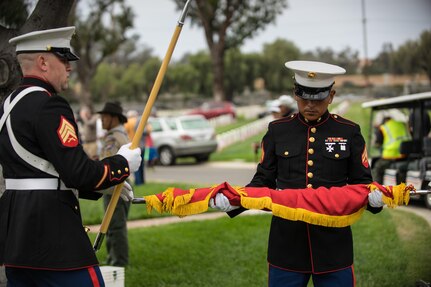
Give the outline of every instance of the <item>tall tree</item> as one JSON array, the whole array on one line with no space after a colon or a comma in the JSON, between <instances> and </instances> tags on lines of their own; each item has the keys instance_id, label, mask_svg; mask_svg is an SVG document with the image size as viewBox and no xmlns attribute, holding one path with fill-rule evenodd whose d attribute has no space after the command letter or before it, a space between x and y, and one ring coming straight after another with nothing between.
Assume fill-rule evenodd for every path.
<instances>
[{"instance_id":1,"label":"tall tree","mask_svg":"<svg viewBox=\"0 0 431 287\"><path fill-rule=\"evenodd\" d=\"M127 6L124 0L91 0L89 4L90 6L90 11L88 15L81 15L77 13L77 5L75 5L72 13L73 17L71 20L77 28L78 34L73 38L71 43L75 51L80 57L79 65L76 68L81 89L78 95L79 102L88 106L92 102L90 90L91 80L94 76L100 63L116 52L122 44L126 43L125 33L133 26L133 20L134 16L131 8Z\"/></svg>"},{"instance_id":2,"label":"tall tree","mask_svg":"<svg viewBox=\"0 0 431 287\"><path fill-rule=\"evenodd\" d=\"M14 47L7 42L15 36L37 30L55 28L67 25L69 14L74 3L74 0L64 0L60 1L54 0L39 0L30 16L27 18L28 14L27 9L31 2L23 0L7 0L1 2L0 7L0 100L9 94L19 83L21 74L20 69L15 59L15 52Z\"/></svg>"},{"instance_id":3,"label":"tall tree","mask_svg":"<svg viewBox=\"0 0 431 287\"><path fill-rule=\"evenodd\" d=\"M285 62L299 58L300 54L299 48L295 46L295 44L289 41L281 39L276 39L274 42L264 45L262 58L264 59L262 63L264 67L262 77L265 81L265 86L268 90L280 93L291 93L293 87L291 79L292 74L285 66Z\"/></svg>"},{"instance_id":4,"label":"tall tree","mask_svg":"<svg viewBox=\"0 0 431 287\"><path fill-rule=\"evenodd\" d=\"M199 25L203 28L210 53L212 62L213 80L213 91L214 99L218 101L226 99L231 100L231 95L226 96L224 85L224 58L226 50L241 46L245 40L253 37L268 24L274 21L277 15L280 14L287 5L287 0L250 0L246 1L242 0L194 0L189 10L189 13L192 23ZM185 0L174 0L178 9L182 9L184 5Z\"/></svg>"}]
</instances>

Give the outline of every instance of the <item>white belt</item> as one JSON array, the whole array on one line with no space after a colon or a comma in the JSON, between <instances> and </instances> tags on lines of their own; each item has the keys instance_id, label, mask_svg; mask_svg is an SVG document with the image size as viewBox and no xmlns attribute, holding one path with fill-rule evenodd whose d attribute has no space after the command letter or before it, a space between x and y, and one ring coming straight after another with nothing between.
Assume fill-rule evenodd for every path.
<instances>
[{"instance_id":1,"label":"white belt","mask_svg":"<svg viewBox=\"0 0 431 287\"><path fill-rule=\"evenodd\" d=\"M6 189L11 190L58 190L56 189L63 190L70 190L71 188L66 187L62 181L57 178L34 178L14 179L10 179L6 178L5 183Z\"/></svg>"}]
</instances>

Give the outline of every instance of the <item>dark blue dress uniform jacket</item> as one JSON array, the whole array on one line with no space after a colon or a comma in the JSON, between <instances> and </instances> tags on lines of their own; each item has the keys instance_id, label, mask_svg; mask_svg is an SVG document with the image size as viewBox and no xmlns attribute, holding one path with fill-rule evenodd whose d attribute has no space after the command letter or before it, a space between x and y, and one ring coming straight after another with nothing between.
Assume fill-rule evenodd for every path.
<instances>
[{"instance_id":1,"label":"dark blue dress uniform jacket","mask_svg":"<svg viewBox=\"0 0 431 287\"><path fill-rule=\"evenodd\" d=\"M78 200L71 190L6 190L0 201L0 265L29 268L55 270L66 270L77 269L98 264L96 257L88 237L83 228ZM97 199L102 195L93 191L103 189L123 182L129 176L127 159L119 155L107 158L102 161L93 161L88 158L78 142L75 147L62 144L58 130L62 120L66 120L72 124L77 134L78 130L73 113L67 101L56 93L52 86L38 78L27 77L23 79L20 87L13 94L12 98L20 91L27 87L38 86L45 88L48 92L34 92L21 99L10 114L13 131L19 143L30 152L52 163L66 187L79 189L79 197L90 199ZM27 164L16 154L11 145L6 127L2 128L0 135L0 160L5 178L18 179L27 178L49 178L53 177ZM0 110L0 117L3 113L3 104Z\"/></svg>"},{"instance_id":2,"label":"dark blue dress uniform jacket","mask_svg":"<svg viewBox=\"0 0 431 287\"><path fill-rule=\"evenodd\" d=\"M256 173L248 186L259 187L268 187L274 189L310 188L340 186L351 184L370 183L372 179L367 160L365 142L357 124L335 115L326 112L318 122L307 122L299 113L271 122L262 141L262 157ZM331 228L313 225L298 221L291 221L273 216L270 230L268 252L268 262L277 267L292 271L320 273L334 271L348 267L353 264L353 241L350 227L340 228ZM373 212L381 211L377 209Z\"/></svg>"}]
</instances>

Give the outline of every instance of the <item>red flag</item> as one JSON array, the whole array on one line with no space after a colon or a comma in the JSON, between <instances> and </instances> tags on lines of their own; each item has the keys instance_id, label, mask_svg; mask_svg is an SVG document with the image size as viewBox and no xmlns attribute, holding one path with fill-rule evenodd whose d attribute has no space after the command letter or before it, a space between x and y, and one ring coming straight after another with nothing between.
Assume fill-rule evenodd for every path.
<instances>
[{"instance_id":1,"label":"red flag","mask_svg":"<svg viewBox=\"0 0 431 287\"><path fill-rule=\"evenodd\" d=\"M167 212L180 216L185 216L204 212L208 210L208 201L219 192L223 193L229 200L232 205L241 206L247 209L254 209L271 211L274 215L288 220L301 221L317 225L332 227L344 227L352 224L358 220L366 208L368 201L368 193L378 188L383 194L383 200L389 207L393 207L408 203L410 191L415 189L411 186L401 185L384 187L377 183L349 185L338 187L310 189L292 189L276 190L259 187L232 187L226 182L213 187L184 190L176 188L170 188L162 193L145 197L148 211L154 208L160 213Z\"/></svg>"}]
</instances>

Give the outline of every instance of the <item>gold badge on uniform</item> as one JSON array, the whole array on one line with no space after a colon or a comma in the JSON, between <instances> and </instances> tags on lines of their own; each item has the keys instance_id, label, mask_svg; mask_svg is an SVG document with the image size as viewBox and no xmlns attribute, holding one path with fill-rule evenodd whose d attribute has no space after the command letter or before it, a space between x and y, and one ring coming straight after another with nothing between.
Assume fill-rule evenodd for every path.
<instances>
[{"instance_id":1,"label":"gold badge on uniform","mask_svg":"<svg viewBox=\"0 0 431 287\"><path fill-rule=\"evenodd\" d=\"M60 140L63 145L67 147L76 147L78 144L78 138L74 127L65 117L61 116L61 118L59 126L57 130L57 133Z\"/></svg>"}]
</instances>

